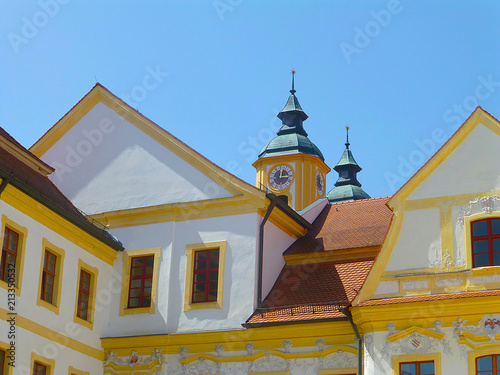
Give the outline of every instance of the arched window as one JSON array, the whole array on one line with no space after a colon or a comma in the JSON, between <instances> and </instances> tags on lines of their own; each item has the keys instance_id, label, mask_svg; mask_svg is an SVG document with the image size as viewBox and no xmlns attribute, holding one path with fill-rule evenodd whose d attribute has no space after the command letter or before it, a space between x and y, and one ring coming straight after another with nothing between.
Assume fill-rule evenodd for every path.
<instances>
[{"instance_id":1,"label":"arched window","mask_svg":"<svg viewBox=\"0 0 500 375\"><path fill-rule=\"evenodd\" d=\"M475 375L500 375L500 355L489 355L485 356L476 358L476 370Z\"/></svg>"},{"instance_id":2,"label":"arched window","mask_svg":"<svg viewBox=\"0 0 500 375\"><path fill-rule=\"evenodd\" d=\"M500 265L500 218L493 218L491 219L485 219L473 222L471 224L472 255L473 267L491 266Z\"/></svg>"}]
</instances>

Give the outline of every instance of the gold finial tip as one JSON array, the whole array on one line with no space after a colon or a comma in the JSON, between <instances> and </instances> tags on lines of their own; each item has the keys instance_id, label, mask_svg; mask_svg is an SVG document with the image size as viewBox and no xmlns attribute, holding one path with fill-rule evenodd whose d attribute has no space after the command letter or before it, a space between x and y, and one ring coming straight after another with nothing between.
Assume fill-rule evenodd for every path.
<instances>
[{"instance_id":1,"label":"gold finial tip","mask_svg":"<svg viewBox=\"0 0 500 375\"><path fill-rule=\"evenodd\" d=\"M296 72L297 71L293 70L292 69L291 74L295 74Z\"/></svg>"},{"instance_id":2,"label":"gold finial tip","mask_svg":"<svg viewBox=\"0 0 500 375\"><path fill-rule=\"evenodd\" d=\"M346 126L346 130L349 130L349 126Z\"/></svg>"}]
</instances>

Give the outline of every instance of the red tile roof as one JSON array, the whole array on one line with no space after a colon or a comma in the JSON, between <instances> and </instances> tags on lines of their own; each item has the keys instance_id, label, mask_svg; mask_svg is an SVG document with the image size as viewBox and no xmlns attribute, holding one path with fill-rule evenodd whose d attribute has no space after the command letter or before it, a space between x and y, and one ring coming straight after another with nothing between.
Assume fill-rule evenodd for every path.
<instances>
[{"instance_id":1,"label":"red tile roof","mask_svg":"<svg viewBox=\"0 0 500 375\"><path fill-rule=\"evenodd\" d=\"M285 251L284 255L296 254L320 251L329 251L376 246L380 246L384 240L390 224L393 213L386 204L391 197L366 199L327 205L313 223L311 228L306 235L300 238Z\"/></svg>"},{"instance_id":2,"label":"red tile roof","mask_svg":"<svg viewBox=\"0 0 500 375\"><path fill-rule=\"evenodd\" d=\"M374 261L356 261L341 263L330 262L299 265L285 266L271 291L263 302L263 308L256 311L246 322L251 324L256 323L286 322L340 317L344 316L337 309L347 305L352 301L367 275Z\"/></svg>"},{"instance_id":3,"label":"red tile roof","mask_svg":"<svg viewBox=\"0 0 500 375\"><path fill-rule=\"evenodd\" d=\"M357 306L370 306L385 305L416 302L431 301L445 300L458 299L479 297L500 296L500 290L489 290L485 291L481 291L467 292L458 293L440 294L428 295L405 297L397 297L364 301Z\"/></svg>"},{"instance_id":4,"label":"red tile roof","mask_svg":"<svg viewBox=\"0 0 500 375\"><path fill-rule=\"evenodd\" d=\"M36 171L5 149L0 148L0 174L10 180L10 183L36 199L59 210L59 212L64 214L66 219L71 221L90 234L117 249L122 249L122 245L103 230L90 223L89 221L53 183L47 177ZM44 164L46 164L22 146L9 134L4 129L0 127L0 135L22 151L28 153L31 157Z\"/></svg>"}]
</instances>

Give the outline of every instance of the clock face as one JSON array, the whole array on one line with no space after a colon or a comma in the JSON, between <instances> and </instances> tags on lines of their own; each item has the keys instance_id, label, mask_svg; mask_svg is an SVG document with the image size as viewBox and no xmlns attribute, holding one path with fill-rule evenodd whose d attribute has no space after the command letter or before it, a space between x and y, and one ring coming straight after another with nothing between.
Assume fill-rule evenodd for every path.
<instances>
[{"instance_id":1,"label":"clock face","mask_svg":"<svg viewBox=\"0 0 500 375\"><path fill-rule=\"evenodd\" d=\"M318 170L316 176L316 180L317 190L319 195L322 195L324 191L324 183L322 175Z\"/></svg>"},{"instance_id":2,"label":"clock face","mask_svg":"<svg viewBox=\"0 0 500 375\"><path fill-rule=\"evenodd\" d=\"M271 186L277 189L283 189L289 186L293 179L293 172L291 168L287 166L281 165L283 166L278 166L273 169L269 175L269 179Z\"/></svg>"}]
</instances>

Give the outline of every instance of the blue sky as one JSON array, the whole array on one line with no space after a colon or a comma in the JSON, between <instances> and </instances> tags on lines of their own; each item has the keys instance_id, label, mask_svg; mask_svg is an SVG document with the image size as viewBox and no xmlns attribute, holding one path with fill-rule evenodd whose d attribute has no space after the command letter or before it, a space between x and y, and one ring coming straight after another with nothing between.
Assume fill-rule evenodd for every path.
<instances>
[{"instance_id":1,"label":"blue sky","mask_svg":"<svg viewBox=\"0 0 500 375\"><path fill-rule=\"evenodd\" d=\"M274 136L280 123L275 114L283 108L289 94L291 68L296 70L296 94L309 118L304 124L310 138L322 151L329 166L333 168L344 150L345 126L350 126L351 149L363 170L358 177L371 197L391 195L433 154L479 104L493 115L500 119L500 2L493 0L308 1L277 0L269 1L232 0L186 1L108 1L45 0L24 2L0 0L2 4L0 19L0 125L28 148L94 86L96 80L161 126L211 160L250 183L255 184L255 170L251 165L261 147ZM332 189L337 177L334 171L327 176L327 190ZM147 75L156 79L147 88L143 87Z\"/></svg>"}]
</instances>

